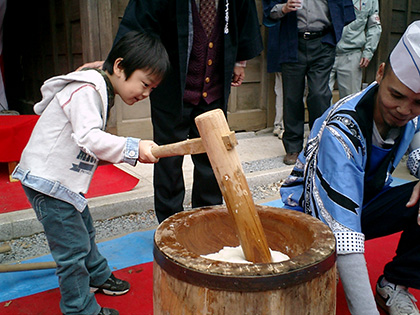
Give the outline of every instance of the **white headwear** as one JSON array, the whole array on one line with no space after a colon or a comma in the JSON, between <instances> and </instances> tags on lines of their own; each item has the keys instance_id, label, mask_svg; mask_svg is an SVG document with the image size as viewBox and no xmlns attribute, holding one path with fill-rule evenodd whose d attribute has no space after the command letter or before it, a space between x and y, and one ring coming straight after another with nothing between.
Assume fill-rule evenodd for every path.
<instances>
[{"instance_id":1,"label":"white headwear","mask_svg":"<svg viewBox=\"0 0 420 315\"><path fill-rule=\"evenodd\" d=\"M393 50L390 56L390 63L394 73L400 81L414 92L416 93L420 93L420 21L416 21L409 25L407 29Z\"/></svg>"}]
</instances>

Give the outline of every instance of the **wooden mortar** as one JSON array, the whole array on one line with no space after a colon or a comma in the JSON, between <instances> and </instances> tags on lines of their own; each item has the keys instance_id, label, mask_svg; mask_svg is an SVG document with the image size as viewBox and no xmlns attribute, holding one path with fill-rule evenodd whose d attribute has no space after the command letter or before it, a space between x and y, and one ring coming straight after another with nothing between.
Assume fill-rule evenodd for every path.
<instances>
[{"instance_id":1,"label":"wooden mortar","mask_svg":"<svg viewBox=\"0 0 420 315\"><path fill-rule=\"evenodd\" d=\"M239 241L235 232L233 219L225 206L209 207L177 213L163 222L156 230L154 241L154 314L195 314L286 314L336 314L336 295L335 238L330 229L320 221L308 215L295 211L256 205L270 248L287 254L292 259L278 263L242 264L211 260L200 256L220 251L224 246L239 246Z\"/></svg>"}]
</instances>

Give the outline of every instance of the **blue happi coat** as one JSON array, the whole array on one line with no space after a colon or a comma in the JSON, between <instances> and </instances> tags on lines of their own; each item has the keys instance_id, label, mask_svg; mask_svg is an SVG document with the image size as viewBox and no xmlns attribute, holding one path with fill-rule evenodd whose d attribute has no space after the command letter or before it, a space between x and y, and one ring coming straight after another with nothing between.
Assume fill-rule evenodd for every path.
<instances>
[{"instance_id":1,"label":"blue happi coat","mask_svg":"<svg viewBox=\"0 0 420 315\"><path fill-rule=\"evenodd\" d=\"M327 111L315 122L304 150L300 154L296 164L291 174L279 190L286 208L299 210L318 218L328 225L334 233L337 241L337 253L341 254L359 252L364 253L364 236L361 230L361 214L364 206L389 188L392 181L391 174L407 150L413 137L419 130L417 117L408 123L402 130L401 134L393 148L389 152L388 157L382 160L382 165L377 165L373 162L375 153L372 144L373 112L374 96L378 88L377 83L373 83L365 90L342 99ZM418 157L420 150L417 148L410 153L409 158L412 174L418 177Z\"/></svg>"}]
</instances>

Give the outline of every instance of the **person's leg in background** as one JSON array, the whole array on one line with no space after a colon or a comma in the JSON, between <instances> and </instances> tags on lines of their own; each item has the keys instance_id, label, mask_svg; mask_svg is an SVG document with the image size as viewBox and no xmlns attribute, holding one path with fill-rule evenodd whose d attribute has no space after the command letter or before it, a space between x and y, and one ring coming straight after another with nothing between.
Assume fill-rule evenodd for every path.
<instances>
[{"instance_id":1,"label":"person's leg in background","mask_svg":"<svg viewBox=\"0 0 420 315\"><path fill-rule=\"evenodd\" d=\"M340 56L336 55L335 60L333 66L331 70L329 81L329 85L332 95L334 90L334 89L337 79L337 72L339 61L339 57ZM331 105L334 103L333 98L332 96L331 101Z\"/></svg>"},{"instance_id":2,"label":"person's leg in background","mask_svg":"<svg viewBox=\"0 0 420 315\"><path fill-rule=\"evenodd\" d=\"M304 104L303 100L305 87L306 66L301 64L289 63L285 63L282 67L284 102L283 103L283 118L285 130L283 137L283 143L287 153L301 152L303 144L304 118Z\"/></svg>"},{"instance_id":3,"label":"person's leg in background","mask_svg":"<svg viewBox=\"0 0 420 315\"><path fill-rule=\"evenodd\" d=\"M321 116L328 107L330 107L332 95L329 84L331 70L333 66L335 58L335 48L327 44L322 44L321 37L312 40L308 40L308 65L309 69L307 73L307 77L309 93L307 99L307 104L309 115L309 126L311 129L315 120Z\"/></svg>"},{"instance_id":4,"label":"person's leg in background","mask_svg":"<svg viewBox=\"0 0 420 315\"><path fill-rule=\"evenodd\" d=\"M191 156L194 166L192 196L192 208L216 205L222 204L223 200L222 195L207 154L198 154ZM189 137L190 139L200 137L197 127L194 120L196 117L205 112L222 107L223 100L218 100L210 104L208 104L202 101L196 106L194 106L190 116L190 126Z\"/></svg>"},{"instance_id":5,"label":"person's leg in background","mask_svg":"<svg viewBox=\"0 0 420 315\"><path fill-rule=\"evenodd\" d=\"M306 81L306 77L308 66L308 56L307 51L308 41L302 38L298 38L298 61L295 63L283 63L282 66L283 92L283 119L285 131L282 139L284 147L286 151L286 155L283 161L286 165L291 165L295 164L298 155L303 148L304 138L305 108L304 100Z\"/></svg>"},{"instance_id":6,"label":"person's leg in background","mask_svg":"<svg viewBox=\"0 0 420 315\"><path fill-rule=\"evenodd\" d=\"M303 63L284 63L282 66L283 90L283 119L285 131L284 131L282 139L284 147L286 151L286 155L283 161L286 165L291 165L295 164L298 153L303 149L304 127L304 104L303 100L304 96L305 85L306 65Z\"/></svg>"},{"instance_id":7,"label":"person's leg in background","mask_svg":"<svg viewBox=\"0 0 420 315\"><path fill-rule=\"evenodd\" d=\"M363 70L359 65L361 59L362 53L359 49L357 51L341 55L340 56L340 62L339 67L337 73L337 83L339 91L340 99L351 94L358 92L361 90Z\"/></svg>"},{"instance_id":8,"label":"person's leg in background","mask_svg":"<svg viewBox=\"0 0 420 315\"><path fill-rule=\"evenodd\" d=\"M174 214L183 210L183 205L185 193L185 187L182 167L184 158L183 156L175 156L173 157L162 158L154 166L154 176L153 180L154 192L154 203L156 216L159 223ZM184 109L184 114L180 117L174 117L169 113L159 108L152 106L152 116L154 140L158 145L164 145L186 140L189 132L189 117L192 109L188 110Z\"/></svg>"},{"instance_id":9,"label":"person's leg in background","mask_svg":"<svg viewBox=\"0 0 420 315\"><path fill-rule=\"evenodd\" d=\"M274 123L273 135L276 136L280 139L282 139L283 134L284 130L283 123L283 89L282 76L281 72L276 72L275 75L275 85L274 90L276 95L275 104L275 109L276 111Z\"/></svg>"}]
</instances>

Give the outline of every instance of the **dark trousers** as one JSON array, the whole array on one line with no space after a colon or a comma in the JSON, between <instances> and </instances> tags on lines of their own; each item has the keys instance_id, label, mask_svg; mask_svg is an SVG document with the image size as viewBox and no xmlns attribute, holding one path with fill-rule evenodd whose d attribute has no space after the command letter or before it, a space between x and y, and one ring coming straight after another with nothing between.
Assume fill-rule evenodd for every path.
<instances>
[{"instance_id":1,"label":"dark trousers","mask_svg":"<svg viewBox=\"0 0 420 315\"><path fill-rule=\"evenodd\" d=\"M383 192L363 208L361 221L362 225L362 230L367 240L392 234L398 232L403 231L396 251L396 255L391 262L387 263L384 270L384 275L387 280L393 283L413 288L420 289L420 227L417 223L417 219L419 208L419 202L414 206L409 208L405 206L410 198L413 188L417 182L412 182L399 186L393 187ZM389 250L394 250L390 247Z\"/></svg>"},{"instance_id":2,"label":"dark trousers","mask_svg":"<svg viewBox=\"0 0 420 315\"><path fill-rule=\"evenodd\" d=\"M326 109L330 106L332 94L329 87L329 79L335 56L335 48L327 44L322 44L321 37L307 40L299 37L298 54L298 63L282 63L283 90L283 118L285 131L283 135L283 144L287 153L299 152L303 149L304 131L304 123L305 113L304 104L305 78L307 79L308 93L306 101L309 113L309 126L311 127L316 119L321 116Z\"/></svg>"},{"instance_id":3,"label":"dark trousers","mask_svg":"<svg viewBox=\"0 0 420 315\"><path fill-rule=\"evenodd\" d=\"M154 194L155 210L158 221L161 222L170 216L178 212L183 211L183 204L185 193L185 189L182 166L184 160L183 156L177 156L175 157L161 158L159 162L154 166ZM194 121L195 117L210 110L223 107L222 99L209 104L202 101L197 105L184 104L182 119L176 119L169 117L167 113L157 108L152 108L152 115L154 131L154 141L160 145L173 143L188 139L196 138L200 136ZM194 166L192 196L192 208L222 204L222 195L208 158L206 154L191 155Z\"/></svg>"}]
</instances>

